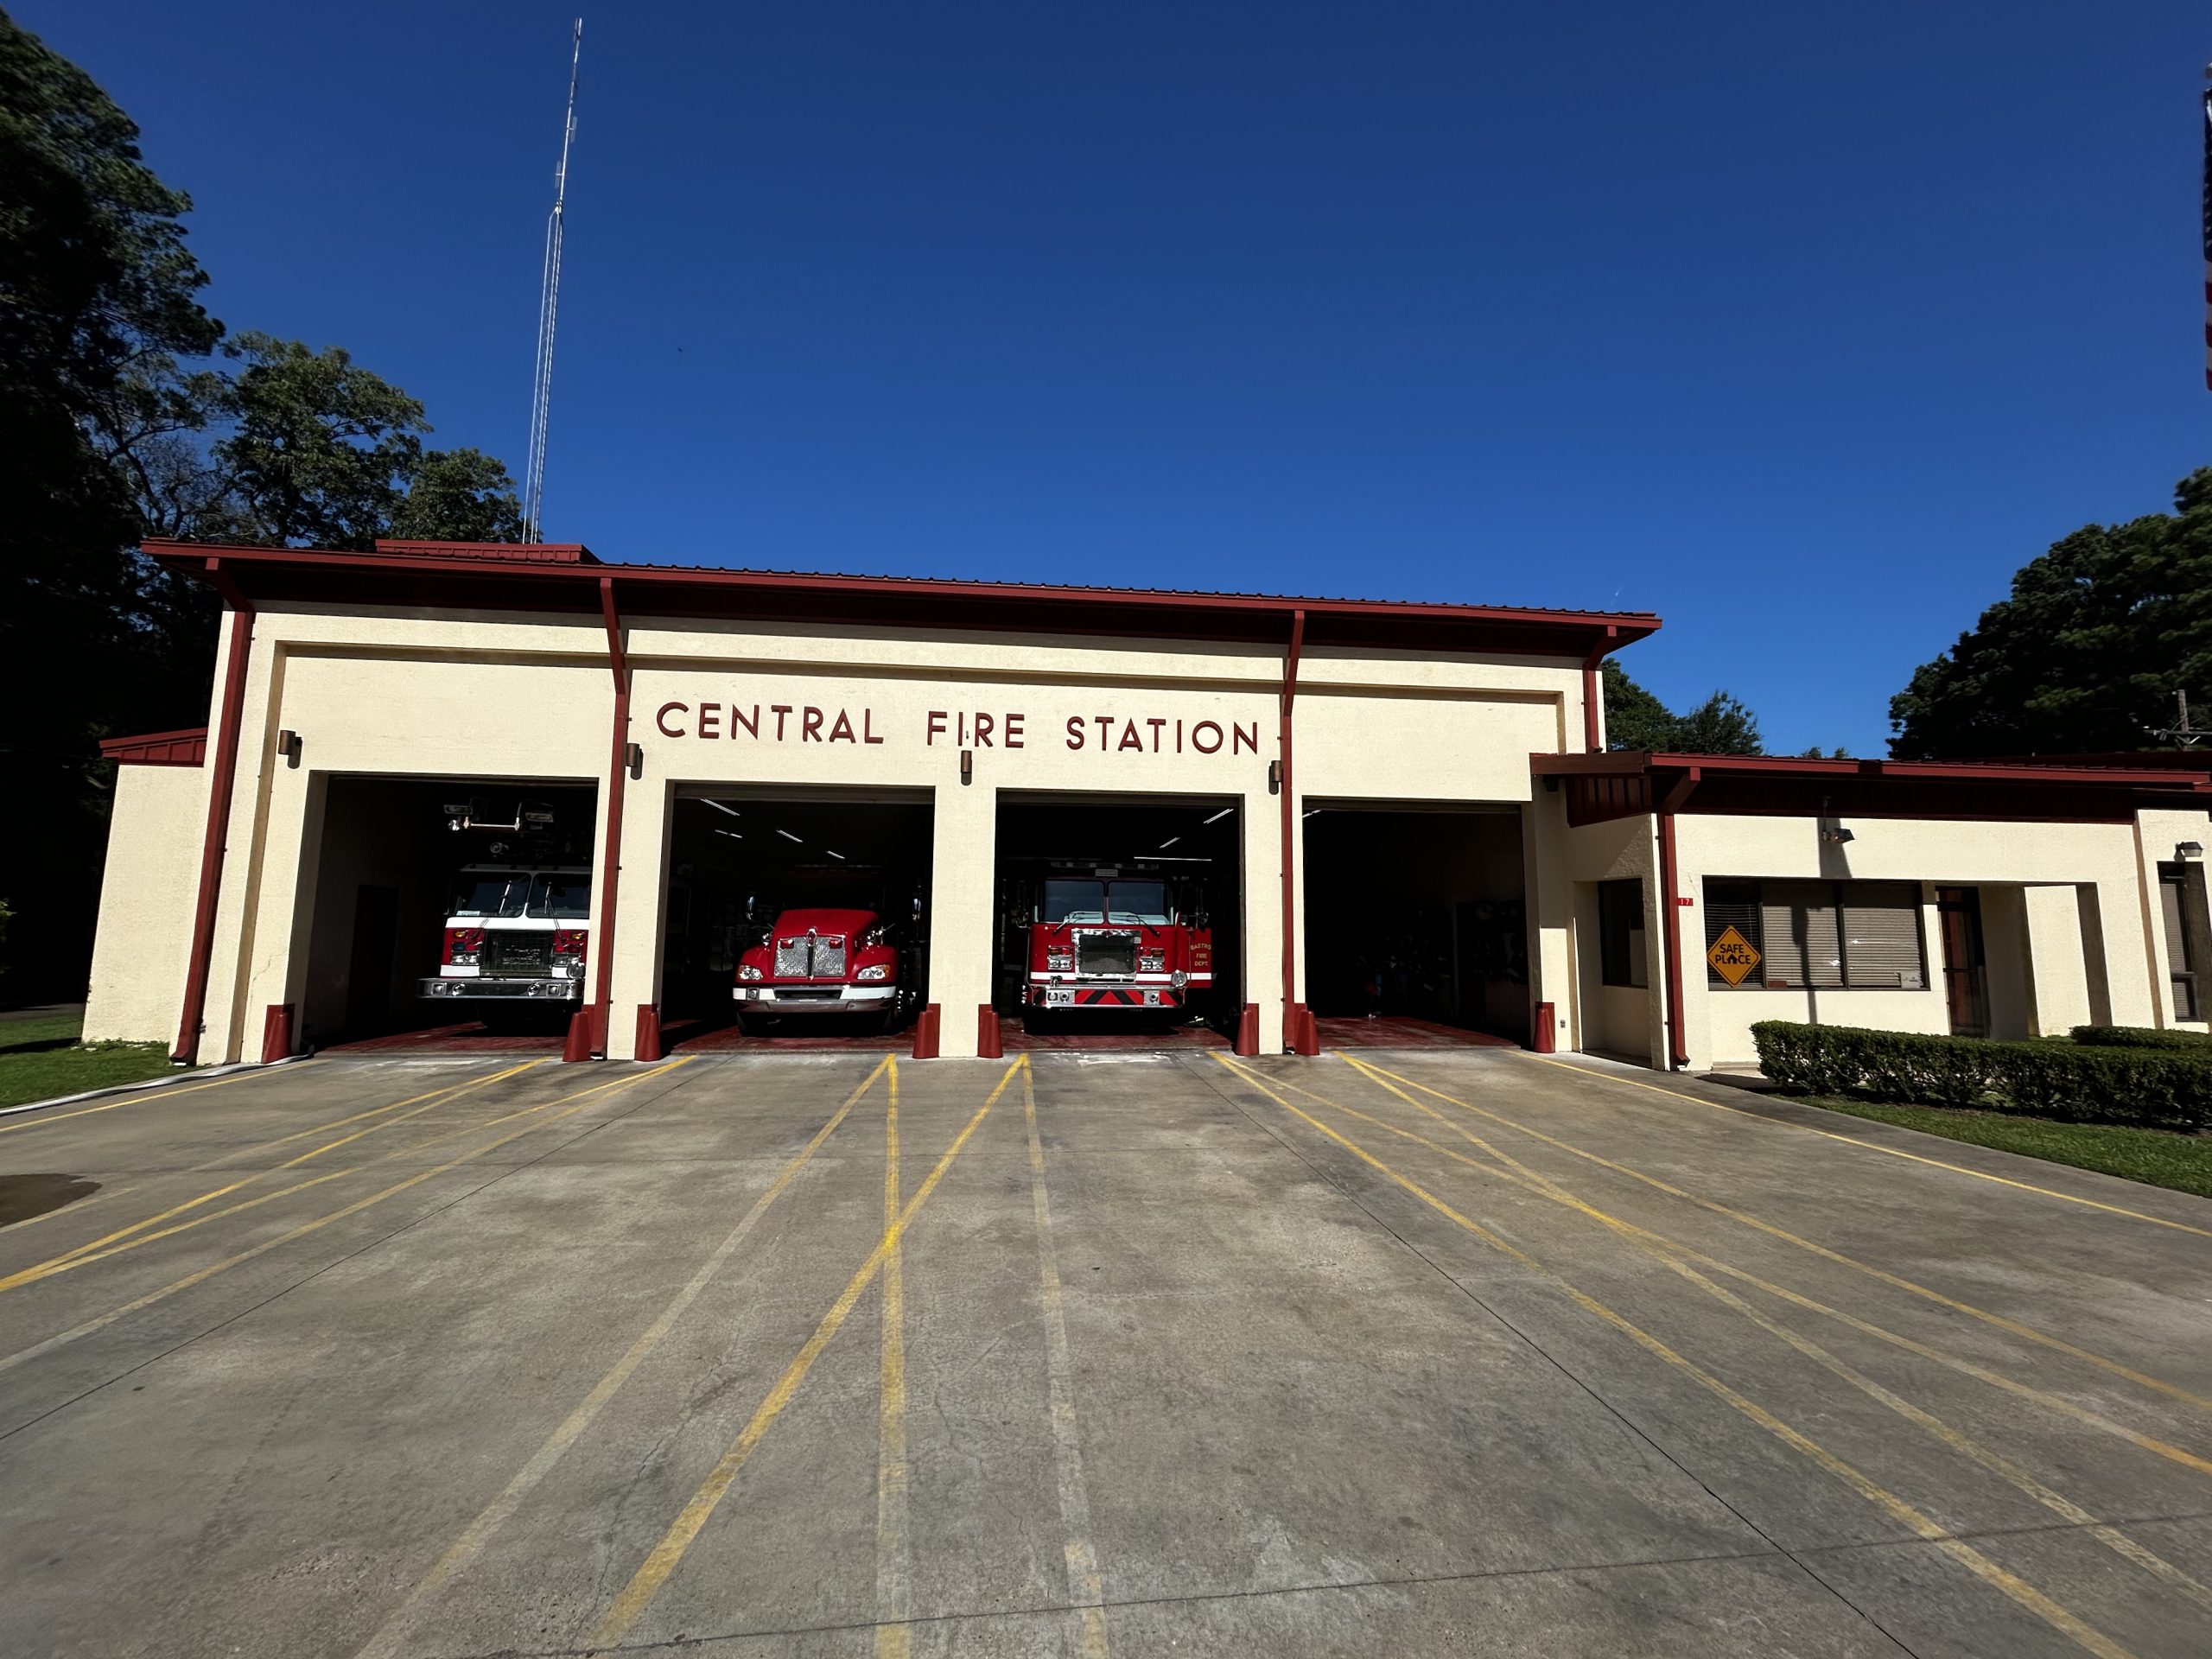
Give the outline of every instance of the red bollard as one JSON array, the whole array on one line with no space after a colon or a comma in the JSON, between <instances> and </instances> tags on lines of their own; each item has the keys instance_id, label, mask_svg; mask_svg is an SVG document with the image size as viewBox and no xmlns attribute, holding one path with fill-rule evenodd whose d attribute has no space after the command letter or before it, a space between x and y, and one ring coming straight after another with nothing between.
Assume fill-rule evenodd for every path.
<instances>
[{"instance_id":1,"label":"red bollard","mask_svg":"<svg viewBox=\"0 0 2212 1659\"><path fill-rule=\"evenodd\" d=\"M1249 1002L1243 1006L1238 1019L1232 1050L1235 1054L1242 1057L1256 1058L1259 1052L1259 1006L1255 1003Z\"/></svg>"},{"instance_id":2,"label":"red bollard","mask_svg":"<svg viewBox=\"0 0 2212 1659\"><path fill-rule=\"evenodd\" d=\"M290 1056L293 1052L293 1005L268 1005L265 1010L262 1059L263 1064L271 1064Z\"/></svg>"},{"instance_id":3,"label":"red bollard","mask_svg":"<svg viewBox=\"0 0 2212 1659\"><path fill-rule=\"evenodd\" d=\"M1317 1021L1306 1005L1294 1003L1290 1007L1286 1022L1292 1052L1308 1057L1317 1056L1321 1052Z\"/></svg>"},{"instance_id":4,"label":"red bollard","mask_svg":"<svg viewBox=\"0 0 2212 1659\"><path fill-rule=\"evenodd\" d=\"M1532 1031L1531 1051L1540 1054L1551 1054L1556 1052L1556 1017L1554 1005L1549 1001L1536 1004Z\"/></svg>"},{"instance_id":5,"label":"red bollard","mask_svg":"<svg viewBox=\"0 0 2212 1659\"><path fill-rule=\"evenodd\" d=\"M925 1006L918 1017L914 1029L912 1058L918 1060L938 1058L939 1053L939 1029L941 1015L940 1005L932 1003Z\"/></svg>"},{"instance_id":6,"label":"red bollard","mask_svg":"<svg viewBox=\"0 0 2212 1659\"><path fill-rule=\"evenodd\" d=\"M564 1040L562 1058L564 1063L588 1061L593 1056L593 1021L591 1011L587 1008L579 1010L571 1016Z\"/></svg>"},{"instance_id":7,"label":"red bollard","mask_svg":"<svg viewBox=\"0 0 2212 1659\"><path fill-rule=\"evenodd\" d=\"M1003 1052L1000 1020L996 1012L989 1004L978 1005L977 1057L990 1059L1002 1058Z\"/></svg>"},{"instance_id":8,"label":"red bollard","mask_svg":"<svg viewBox=\"0 0 2212 1659\"><path fill-rule=\"evenodd\" d=\"M652 1005L639 1005L637 1008L634 1059L644 1062L658 1062L664 1057L661 1026L657 1008Z\"/></svg>"}]
</instances>

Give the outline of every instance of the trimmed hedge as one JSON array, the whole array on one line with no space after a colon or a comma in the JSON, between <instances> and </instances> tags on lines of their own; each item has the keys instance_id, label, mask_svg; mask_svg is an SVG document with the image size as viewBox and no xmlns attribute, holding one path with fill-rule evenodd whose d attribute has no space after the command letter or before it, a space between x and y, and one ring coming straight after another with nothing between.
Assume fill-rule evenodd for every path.
<instances>
[{"instance_id":1,"label":"trimmed hedge","mask_svg":"<svg viewBox=\"0 0 2212 1659\"><path fill-rule=\"evenodd\" d=\"M2066 1122L2115 1123L2186 1131L2212 1130L2212 1068L2202 1057L2163 1048L1998 1041L1770 1020L1751 1027L1763 1073L1786 1090L1854 1096L1877 1100L2005 1111Z\"/></svg>"},{"instance_id":2,"label":"trimmed hedge","mask_svg":"<svg viewBox=\"0 0 2212 1659\"><path fill-rule=\"evenodd\" d=\"M2094 1046L2189 1052L2212 1059L2212 1033L2109 1026L2077 1026L2068 1033L2074 1043Z\"/></svg>"}]
</instances>

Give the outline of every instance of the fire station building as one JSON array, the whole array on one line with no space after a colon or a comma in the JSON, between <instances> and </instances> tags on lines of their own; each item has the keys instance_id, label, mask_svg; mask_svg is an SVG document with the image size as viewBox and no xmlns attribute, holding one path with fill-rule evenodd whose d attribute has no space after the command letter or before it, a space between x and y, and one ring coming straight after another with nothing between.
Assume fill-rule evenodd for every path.
<instances>
[{"instance_id":1,"label":"fire station building","mask_svg":"<svg viewBox=\"0 0 2212 1659\"><path fill-rule=\"evenodd\" d=\"M118 776L85 1038L170 1041L182 1058L258 1061L362 1034L448 1026L478 1011L429 997L455 877L499 855L499 834L560 830L589 898L579 919L571 1053L652 1057L681 1030L728 1026L736 957L785 894L826 874L874 883L912 944L913 1013L894 1039L921 1055L992 1052L1023 1009L1011 943L1037 871L1162 869L1213 938L1212 1029L1249 1052L1309 1052L1415 1020L1423 1028L1696 1069L1751 1060L1751 1024L1766 1018L2011 1038L2088 1023L2204 1027L2197 976L2212 958L2203 870L2212 760L2161 754L1949 764L1609 753L1597 664L1660 626L1654 615L816 575L602 563L582 547L381 543L373 554L153 543L151 556L216 588L226 605L208 727L110 742Z\"/></svg>"}]
</instances>

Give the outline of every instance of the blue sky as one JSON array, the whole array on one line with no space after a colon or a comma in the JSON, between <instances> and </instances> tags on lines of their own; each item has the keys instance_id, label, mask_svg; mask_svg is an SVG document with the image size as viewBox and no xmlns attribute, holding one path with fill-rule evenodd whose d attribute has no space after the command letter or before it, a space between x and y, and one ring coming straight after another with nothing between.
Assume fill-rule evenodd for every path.
<instances>
[{"instance_id":1,"label":"blue sky","mask_svg":"<svg viewBox=\"0 0 2212 1659\"><path fill-rule=\"evenodd\" d=\"M2210 461L2197 237L2198 95L2212 28L2202 4L1538 5L1535 4L641 5L588 15L546 504L547 534L629 560L1657 610L1668 626L1624 660L1677 706L1723 684L1755 707L1771 747L1882 752L1888 697L2052 540L2078 524L2164 509L2180 475ZM142 124L149 160L195 200L192 236L226 322L347 348L427 403L440 441L523 461L541 248L566 76L569 4L309 5L17 0L16 18L91 71Z\"/></svg>"}]
</instances>

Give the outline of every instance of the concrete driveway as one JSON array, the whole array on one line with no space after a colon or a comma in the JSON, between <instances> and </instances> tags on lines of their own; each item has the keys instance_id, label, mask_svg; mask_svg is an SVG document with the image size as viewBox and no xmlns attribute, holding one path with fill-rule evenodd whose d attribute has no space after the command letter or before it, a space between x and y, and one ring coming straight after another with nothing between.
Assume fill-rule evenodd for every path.
<instances>
[{"instance_id":1,"label":"concrete driveway","mask_svg":"<svg viewBox=\"0 0 2212 1659\"><path fill-rule=\"evenodd\" d=\"M27 1217L0 1232L0 1643L10 1655L460 1656L674 1649L712 1655L2205 1655L2212 1645L2212 1204L1592 1061L1472 1050L1249 1061L1192 1051L910 1064L849 1052L577 1067L496 1057L329 1059L1 1121L0 1199Z\"/></svg>"}]
</instances>

